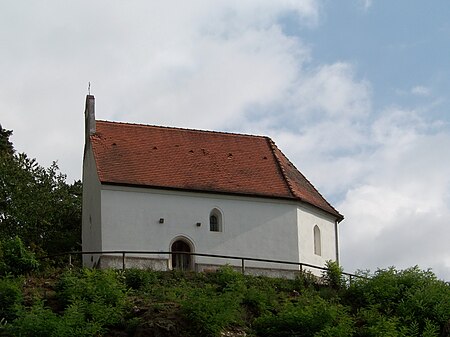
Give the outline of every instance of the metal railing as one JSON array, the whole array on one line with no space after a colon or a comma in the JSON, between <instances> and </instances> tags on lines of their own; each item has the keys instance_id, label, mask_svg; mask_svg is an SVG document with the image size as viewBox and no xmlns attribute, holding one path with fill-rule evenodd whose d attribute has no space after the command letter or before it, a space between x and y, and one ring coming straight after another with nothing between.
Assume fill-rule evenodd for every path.
<instances>
[{"instance_id":1,"label":"metal railing","mask_svg":"<svg viewBox=\"0 0 450 337\"><path fill-rule=\"evenodd\" d=\"M126 255L167 255L171 256L174 254L180 254L184 255L206 257L233 260L240 260L241 273L245 274L246 265L245 262L248 261L270 263L276 264L293 265L299 266L299 271L303 272L305 268L310 268L324 271L328 270L328 268L307 263L279 260L256 258L228 255L208 254L204 253L188 252L175 251L171 252L149 251L136 251L114 250L109 251L71 251L39 257L39 259L48 259L56 257L65 256L69 256L69 265L72 265L72 255L108 255L112 254L121 256L122 260L122 270L126 270ZM350 283L352 282L352 278L365 278L362 276L346 272L342 272L342 274L348 277ZM288 270L292 272L296 270Z\"/></svg>"}]
</instances>

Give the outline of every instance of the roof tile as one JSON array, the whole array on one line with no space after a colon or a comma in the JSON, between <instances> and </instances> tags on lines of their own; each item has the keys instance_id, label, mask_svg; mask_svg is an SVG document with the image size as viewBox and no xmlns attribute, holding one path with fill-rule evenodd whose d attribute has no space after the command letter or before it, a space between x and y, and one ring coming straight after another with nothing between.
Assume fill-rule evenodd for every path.
<instances>
[{"instance_id":1,"label":"roof tile","mask_svg":"<svg viewBox=\"0 0 450 337\"><path fill-rule=\"evenodd\" d=\"M308 203L342 219L342 215L327 202L314 187L295 167L268 137L218 132L185 129L104 121L96 121L96 134L90 136L100 181L104 183L139 185L150 187L180 189L198 191L248 195L265 197L295 199Z\"/></svg>"}]
</instances>

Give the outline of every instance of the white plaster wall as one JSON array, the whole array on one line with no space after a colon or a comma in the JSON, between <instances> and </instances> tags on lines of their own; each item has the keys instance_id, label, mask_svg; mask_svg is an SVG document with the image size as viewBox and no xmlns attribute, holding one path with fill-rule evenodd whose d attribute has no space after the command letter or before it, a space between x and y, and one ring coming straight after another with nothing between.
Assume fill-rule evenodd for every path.
<instances>
[{"instance_id":1,"label":"white plaster wall","mask_svg":"<svg viewBox=\"0 0 450 337\"><path fill-rule=\"evenodd\" d=\"M242 256L290 261L299 261L297 219L297 204L293 202L256 198L237 197L208 194L170 191L103 185L101 194L102 204L102 241L104 250L136 250L169 251L172 241L178 237L185 237L193 243L195 252L202 253ZM223 215L223 232L209 232L209 213L214 208L221 210ZM195 256L195 263L220 264L228 263L240 266L241 261L232 260L227 261ZM298 266L246 262L247 266L273 267L298 269ZM164 224L159 223L159 218L164 218ZM196 226L197 221L201 223L200 227Z\"/></svg>"},{"instance_id":2,"label":"white plaster wall","mask_svg":"<svg viewBox=\"0 0 450 337\"><path fill-rule=\"evenodd\" d=\"M324 266L327 260L336 260L335 222L334 218L326 213L307 205L300 205L297 210L298 220L299 254L300 261L320 266ZM321 235L321 256L314 254L314 238L313 229L316 224L319 227ZM317 274L321 274L320 270Z\"/></svg>"},{"instance_id":3,"label":"white plaster wall","mask_svg":"<svg viewBox=\"0 0 450 337\"><path fill-rule=\"evenodd\" d=\"M85 150L83 164L83 194L82 217L82 251L102 251L101 232L101 209L100 205L101 201L101 194L100 192L101 188L96 169L94 156L89 142ZM83 255L83 266L92 267L97 261L99 257L98 255Z\"/></svg>"}]
</instances>

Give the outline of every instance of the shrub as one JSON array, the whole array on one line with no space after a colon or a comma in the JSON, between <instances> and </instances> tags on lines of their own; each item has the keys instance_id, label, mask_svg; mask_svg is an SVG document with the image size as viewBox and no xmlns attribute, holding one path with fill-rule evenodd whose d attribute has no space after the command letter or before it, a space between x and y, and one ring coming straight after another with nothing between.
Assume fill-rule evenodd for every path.
<instances>
[{"instance_id":1,"label":"shrub","mask_svg":"<svg viewBox=\"0 0 450 337\"><path fill-rule=\"evenodd\" d=\"M343 268L335 261L330 260L326 261L326 266L327 270L323 271L323 278L326 284L332 288L338 290L342 288L345 283L343 277Z\"/></svg>"},{"instance_id":2,"label":"shrub","mask_svg":"<svg viewBox=\"0 0 450 337\"><path fill-rule=\"evenodd\" d=\"M245 288L245 277L241 273L234 270L232 266L227 265L221 267L214 273L208 275L210 279L217 285L220 291L238 291L242 292Z\"/></svg>"},{"instance_id":3,"label":"shrub","mask_svg":"<svg viewBox=\"0 0 450 337\"><path fill-rule=\"evenodd\" d=\"M122 318L126 303L126 290L124 284L120 281L117 273L112 270L94 270L84 269L79 272L68 271L62 275L57 285L58 295L69 313L76 311L84 316L85 321L94 322L102 326L108 326L116 324L120 322Z\"/></svg>"},{"instance_id":4,"label":"shrub","mask_svg":"<svg viewBox=\"0 0 450 337\"><path fill-rule=\"evenodd\" d=\"M258 287L252 286L247 289L243 295L242 304L246 306L249 311L255 316L259 316L274 308L276 305L276 291L272 288L264 288L262 289Z\"/></svg>"},{"instance_id":5,"label":"shrub","mask_svg":"<svg viewBox=\"0 0 450 337\"><path fill-rule=\"evenodd\" d=\"M349 288L345 295L345 302L352 305L355 312L359 310L359 316L368 329L376 330L388 326L395 326L395 331L407 330L406 336L413 336L416 330L418 335L432 335L435 328L444 332L445 326L450 319L450 286L444 282L437 280L434 274L429 271L422 271L417 267L413 267L399 272L394 268L383 270L378 270L372 278L356 280Z\"/></svg>"},{"instance_id":6,"label":"shrub","mask_svg":"<svg viewBox=\"0 0 450 337\"><path fill-rule=\"evenodd\" d=\"M450 285L438 280L434 278L429 278L428 281L415 286L409 289L399 303L397 309L397 315L404 318L407 323L413 319L418 322L421 330L423 330L424 336L426 330L429 335L433 325L439 330L443 330L445 325L450 321ZM418 278L422 278L421 273L419 272Z\"/></svg>"},{"instance_id":7,"label":"shrub","mask_svg":"<svg viewBox=\"0 0 450 337\"><path fill-rule=\"evenodd\" d=\"M283 310L276 314L267 314L256 319L254 323L254 328L258 335L269 337L289 337L293 336L302 337L325 336L332 336L337 337L352 336L354 331L353 326L353 322L343 306L329 303L319 297L315 296L313 297L303 297L296 303L287 303Z\"/></svg>"},{"instance_id":8,"label":"shrub","mask_svg":"<svg viewBox=\"0 0 450 337\"><path fill-rule=\"evenodd\" d=\"M188 298L181 303L181 308L183 315L190 323L190 330L193 336L199 336L212 337L219 336L224 329L232 325L237 324L241 321L240 298L235 293L231 292L217 293L210 286L205 289L193 291Z\"/></svg>"},{"instance_id":9,"label":"shrub","mask_svg":"<svg viewBox=\"0 0 450 337\"><path fill-rule=\"evenodd\" d=\"M63 274L57 284L58 296L66 306L76 300L84 300L89 303L94 302L100 302L110 306L123 306L126 296L126 288L119 278L117 272L113 270L99 270L83 269L78 272L69 270Z\"/></svg>"},{"instance_id":10,"label":"shrub","mask_svg":"<svg viewBox=\"0 0 450 337\"><path fill-rule=\"evenodd\" d=\"M16 316L19 306L23 299L21 287L19 285L19 280L10 278L4 278L0 280L0 321L4 321L8 322L14 319Z\"/></svg>"},{"instance_id":11,"label":"shrub","mask_svg":"<svg viewBox=\"0 0 450 337\"><path fill-rule=\"evenodd\" d=\"M157 274L153 271L149 270L133 269L128 269L124 271L125 282L126 286L131 289L138 290L145 286L150 284L154 284L157 280Z\"/></svg>"},{"instance_id":12,"label":"shrub","mask_svg":"<svg viewBox=\"0 0 450 337\"><path fill-rule=\"evenodd\" d=\"M86 320L83 310L76 306L70 307L66 311L63 316L59 316L49 309L44 307L42 302L38 302L30 308L21 310L17 319L10 324L5 329L9 336L32 337L85 337L98 336L105 331L98 322Z\"/></svg>"},{"instance_id":13,"label":"shrub","mask_svg":"<svg viewBox=\"0 0 450 337\"><path fill-rule=\"evenodd\" d=\"M34 253L30 252L25 246L20 238L16 236L15 238L9 240L5 240L0 243L0 274L5 274L10 273L14 275L21 275L36 270L39 266L38 262L35 257Z\"/></svg>"},{"instance_id":14,"label":"shrub","mask_svg":"<svg viewBox=\"0 0 450 337\"><path fill-rule=\"evenodd\" d=\"M17 318L9 325L7 325L6 330L11 336L36 337L47 337L56 336L52 333L56 331L58 323L58 316L50 310L43 307L43 303L38 303L28 310L22 309Z\"/></svg>"},{"instance_id":15,"label":"shrub","mask_svg":"<svg viewBox=\"0 0 450 337\"><path fill-rule=\"evenodd\" d=\"M313 289L317 284L318 279L312 272L307 270L308 271L302 271L297 274L295 280L295 284L296 290L298 290Z\"/></svg>"},{"instance_id":16,"label":"shrub","mask_svg":"<svg viewBox=\"0 0 450 337\"><path fill-rule=\"evenodd\" d=\"M395 317L384 315L378 310L378 306L373 306L361 309L358 313L359 331L359 335L363 336L374 337L399 337L403 336L407 331L404 327L402 328L399 321L397 317ZM407 337L413 337L415 334L411 334ZM400 334L401 330L404 333Z\"/></svg>"}]
</instances>

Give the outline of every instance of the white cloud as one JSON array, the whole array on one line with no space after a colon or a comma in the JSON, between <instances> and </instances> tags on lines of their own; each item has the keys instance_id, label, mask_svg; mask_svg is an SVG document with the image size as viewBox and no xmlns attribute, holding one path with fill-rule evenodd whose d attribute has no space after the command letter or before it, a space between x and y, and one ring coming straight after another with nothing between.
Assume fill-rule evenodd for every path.
<instances>
[{"instance_id":1,"label":"white cloud","mask_svg":"<svg viewBox=\"0 0 450 337\"><path fill-rule=\"evenodd\" d=\"M13 3L3 7L0 13L0 39L3 45L0 66L2 77L9 79L0 83L0 105L7 114L1 118L4 127L14 130L14 144L46 166L54 159L58 159L63 170L72 178L79 178L81 170L83 96L87 93L87 81L92 82L92 93L97 97L97 114L99 118L202 128L226 129L231 124L239 125L244 109L254 104L265 104L280 97L295 78L298 66L309 58L309 50L293 37L285 36L278 26L278 18L286 13L294 13L306 27L314 26L318 19L320 7L315 0L295 1L275 1L230 2L226 1L157 2L137 1L131 4L111 1L63 3L57 1Z\"/></svg>"},{"instance_id":2,"label":"white cloud","mask_svg":"<svg viewBox=\"0 0 450 337\"><path fill-rule=\"evenodd\" d=\"M354 81L354 70L350 64L340 62L329 65L324 65L310 73L306 74L305 78L301 77L298 82L298 88L295 93L294 104L301 114L320 114L324 113L326 118L337 119L342 119L353 118L366 115L370 110L370 86L366 81Z\"/></svg>"},{"instance_id":3,"label":"white cloud","mask_svg":"<svg viewBox=\"0 0 450 337\"><path fill-rule=\"evenodd\" d=\"M371 0L358 0L359 4L364 10L364 11L368 11L372 5L373 3L373 1Z\"/></svg>"},{"instance_id":4,"label":"white cloud","mask_svg":"<svg viewBox=\"0 0 450 337\"><path fill-rule=\"evenodd\" d=\"M385 267L392 265L403 267L419 264L424 268L432 267L441 272L441 277L450 275L442 269L441 262L450 260L450 251L446 242L450 233L445 223L450 213L449 201L450 181L450 158L447 152L450 145L450 134L443 132L429 133L425 122L414 111L392 111L388 110L372 126L373 138L378 146L370 155L365 158L366 168L364 177L359 181L359 185L347 192L346 196L338 206L348 218L341 226L342 256L344 262L349 269Z\"/></svg>"},{"instance_id":5,"label":"white cloud","mask_svg":"<svg viewBox=\"0 0 450 337\"><path fill-rule=\"evenodd\" d=\"M416 86L411 89L411 93L418 96L428 96L432 93L431 92L430 88L423 86Z\"/></svg>"}]
</instances>

